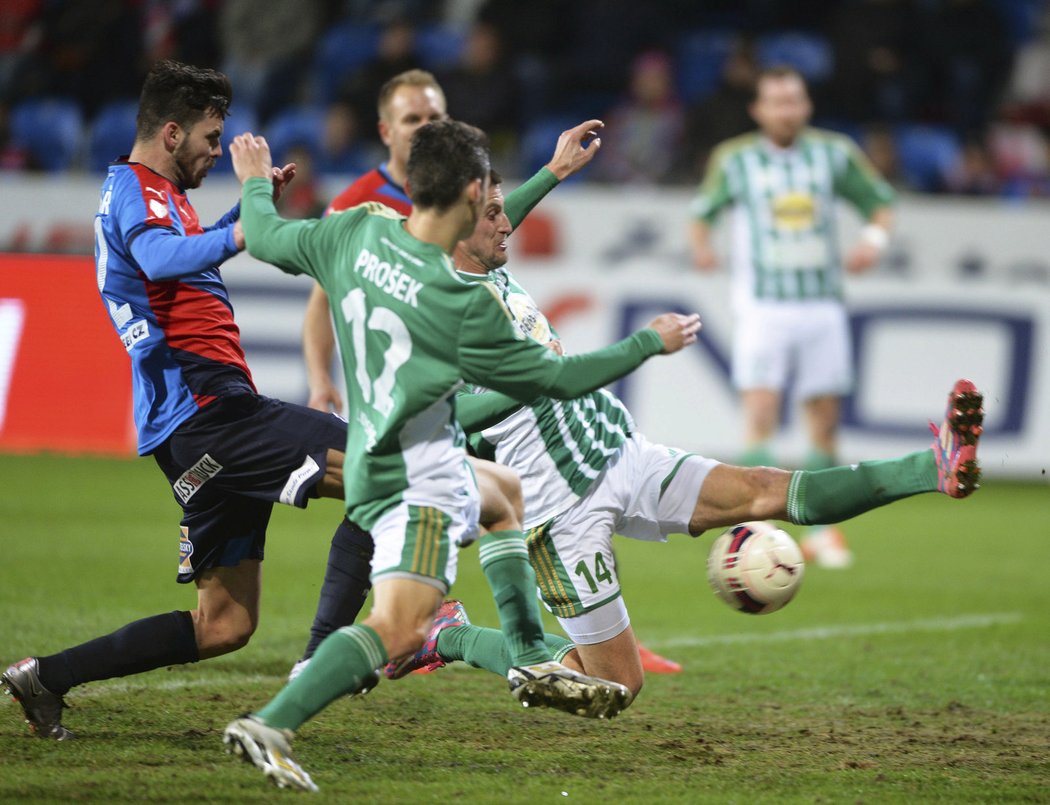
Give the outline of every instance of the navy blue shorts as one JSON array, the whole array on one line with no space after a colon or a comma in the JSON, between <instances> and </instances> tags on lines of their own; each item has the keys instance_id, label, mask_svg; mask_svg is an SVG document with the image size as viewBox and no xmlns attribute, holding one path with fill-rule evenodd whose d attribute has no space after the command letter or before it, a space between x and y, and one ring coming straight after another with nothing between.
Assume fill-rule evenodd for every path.
<instances>
[{"instance_id":1,"label":"navy blue shorts","mask_svg":"<svg viewBox=\"0 0 1050 805\"><path fill-rule=\"evenodd\" d=\"M191 583L202 570L219 566L234 566L246 559L263 559L266 529L274 501L303 508L310 498L317 497L316 485L326 472L328 449L346 450L347 425L340 417L260 395L247 394L217 399L187 420L153 453L171 486L174 496L182 508L178 582Z\"/></svg>"}]
</instances>

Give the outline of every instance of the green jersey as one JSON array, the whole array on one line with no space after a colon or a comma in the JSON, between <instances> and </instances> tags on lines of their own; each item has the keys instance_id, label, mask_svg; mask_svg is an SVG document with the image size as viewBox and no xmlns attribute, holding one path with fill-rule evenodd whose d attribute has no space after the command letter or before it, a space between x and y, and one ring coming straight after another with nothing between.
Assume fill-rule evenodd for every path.
<instances>
[{"instance_id":1,"label":"green jersey","mask_svg":"<svg viewBox=\"0 0 1050 805\"><path fill-rule=\"evenodd\" d=\"M493 460L515 470L520 477L525 503L524 528L529 529L542 524L566 510L588 491L634 430L633 420L622 402L608 391L601 389L566 402L543 396L520 408L503 420L470 434L471 446L479 457ZM520 330L532 340L545 345L557 336L533 299L508 271L498 268L487 275L487 279L497 290ZM474 395L492 395L484 385L472 385L460 391L463 404Z\"/></svg>"},{"instance_id":2,"label":"green jersey","mask_svg":"<svg viewBox=\"0 0 1050 805\"><path fill-rule=\"evenodd\" d=\"M726 206L733 205L732 260L735 301L841 298L841 267L835 223L835 198L841 197L852 203L865 218L894 201L894 191L876 172L854 143L845 136L810 128L805 130L791 147L782 149L757 132L724 141L712 155L708 169L692 206L692 215L710 224Z\"/></svg>"},{"instance_id":3,"label":"green jersey","mask_svg":"<svg viewBox=\"0 0 1050 805\"><path fill-rule=\"evenodd\" d=\"M403 218L382 204L369 203L317 220L288 221L280 218L273 205L271 182L260 178L246 181L242 196L242 222L250 254L288 272L309 275L318 281L331 300L347 386L350 416L344 473L347 516L368 530L382 514L403 501L420 506L455 507L467 499L464 438L456 417L455 391L465 381L485 384L522 401L544 395L572 399L622 376L662 350L662 341L656 331L644 330L608 348L587 355L562 358L523 336L493 285L465 280L454 270L449 256L439 246L418 240L406 231Z\"/></svg>"}]
</instances>

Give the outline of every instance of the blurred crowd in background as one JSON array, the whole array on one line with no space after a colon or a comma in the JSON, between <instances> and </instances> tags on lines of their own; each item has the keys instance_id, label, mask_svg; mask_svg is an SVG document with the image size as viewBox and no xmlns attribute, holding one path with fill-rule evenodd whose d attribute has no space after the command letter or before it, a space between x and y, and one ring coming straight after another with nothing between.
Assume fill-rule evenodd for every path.
<instances>
[{"instance_id":1,"label":"blurred crowd in background","mask_svg":"<svg viewBox=\"0 0 1050 805\"><path fill-rule=\"evenodd\" d=\"M266 134L279 161L296 160L308 175L357 174L374 166L386 156L375 127L377 90L390 77L413 66L431 70L443 86L451 115L485 129L492 139L495 165L506 175L526 176L548 159L557 133L584 118L600 117L607 123L602 155L582 180L593 182L693 185L699 180L711 148L721 140L754 128L747 112L756 70L774 63L792 64L806 76L816 105L814 123L854 137L884 176L904 191L1017 197L1050 197L1050 11L1042 0L583 0L83 0L0 0L0 171L102 172L109 161L130 150L137 94L150 63L165 57L218 68L231 76L235 94L227 134L250 130ZM303 215L321 201L305 197Z\"/></svg>"}]
</instances>

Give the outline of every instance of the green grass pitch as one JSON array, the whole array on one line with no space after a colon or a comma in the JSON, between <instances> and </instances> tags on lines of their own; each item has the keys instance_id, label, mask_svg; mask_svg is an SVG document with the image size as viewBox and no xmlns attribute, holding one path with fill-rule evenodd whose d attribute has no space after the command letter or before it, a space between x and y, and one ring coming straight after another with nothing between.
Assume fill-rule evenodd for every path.
<instances>
[{"instance_id":1,"label":"green grass pitch","mask_svg":"<svg viewBox=\"0 0 1050 805\"><path fill-rule=\"evenodd\" d=\"M338 701L300 731L296 755L322 789L316 801L516 803L1050 802L1050 491L1045 482L1031 485L990 484L966 502L927 494L857 518L845 526L857 562L845 572L809 568L798 598L782 611L759 617L736 613L715 599L706 585L704 562L713 535L674 538L666 545L618 541L620 573L636 631L648 645L685 664L682 675L650 677L640 699L620 718L604 724L516 706L500 678L462 666L382 684L365 699ZM0 802L277 802L298 796L269 787L255 769L221 752L221 729L231 718L271 698L305 641L339 505L323 500L304 512L278 507L270 529L260 627L248 648L217 660L74 689L65 721L80 737L60 745L31 738L15 702L0 700ZM179 511L153 461L0 455L0 661L5 665L28 654L50 653L156 612L193 607L194 590L175 584ZM495 625L495 614L472 547L462 552L456 594L477 623Z\"/></svg>"}]
</instances>

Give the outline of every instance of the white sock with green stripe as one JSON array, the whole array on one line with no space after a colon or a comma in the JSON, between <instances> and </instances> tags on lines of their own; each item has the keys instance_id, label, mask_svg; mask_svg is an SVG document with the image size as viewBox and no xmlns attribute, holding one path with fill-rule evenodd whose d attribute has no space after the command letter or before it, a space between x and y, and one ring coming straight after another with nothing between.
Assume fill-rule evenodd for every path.
<instances>
[{"instance_id":1,"label":"white sock with green stripe","mask_svg":"<svg viewBox=\"0 0 1050 805\"><path fill-rule=\"evenodd\" d=\"M536 592L536 576L530 563L524 536L520 531L507 530L488 533L479 540L479 558L496 603L503 635L508 647L513 666L530 665L551 660L551 653L544 640L544 632Z\"/></svg>"},{"instance_id":2,"label":"white sock with green stripe","mask_svg":"<svg viewBox=\"0 0 1050 805\"><path fill-rule=\"evenodd\" d=\"M295 730L337 698L358 691L374 671L388 663L387 653L377 633L367 625L354 625L336 630L321 643L311 661L295 679L284 687L273 700L254 714L272 727Z\"/></svg>"}]
</instances>

